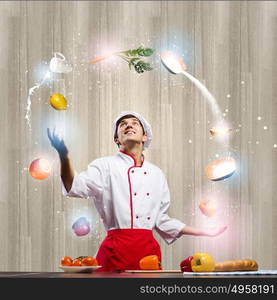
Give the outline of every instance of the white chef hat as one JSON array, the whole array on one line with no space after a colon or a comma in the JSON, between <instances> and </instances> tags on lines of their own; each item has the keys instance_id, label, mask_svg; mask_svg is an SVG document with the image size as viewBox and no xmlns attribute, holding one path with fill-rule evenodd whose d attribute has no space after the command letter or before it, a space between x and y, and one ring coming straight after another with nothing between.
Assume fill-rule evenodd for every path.
<instances>
[{"instance_id":1,"label":"white chef hat","mask_svg":"<svg viewBox=\"0 0 277 300\"><path fill-rule=\"evenodd\" d=\"M144 149L148 148L152 140L152 130L150 124L146 121L144 117L138 113L130 111L125 111L121 113L114 119L112 126L113 124L113 133L114 131L114 134L117 129L117 122L123 117L129 115L131 115L138 119L141 123L143 127L144 131L147 136L147 140L148 141L144 142Z\"/></svg>"}]
</instances>

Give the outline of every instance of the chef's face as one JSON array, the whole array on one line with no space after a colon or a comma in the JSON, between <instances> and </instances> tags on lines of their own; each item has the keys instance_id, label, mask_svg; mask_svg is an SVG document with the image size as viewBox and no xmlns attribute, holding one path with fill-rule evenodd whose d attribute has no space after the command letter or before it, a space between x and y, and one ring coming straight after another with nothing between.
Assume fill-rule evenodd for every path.
<instances>
[{"instance_id":1,"label":"chef's face","mask_svg":"<svg viewBox=\"0 0 277 300\"><path fill-rule=\"evenodd\" d=\"M137 143L138 144L142 144L147 140L147 136L144 133L143 128L141 124L137 118L133 117L129 117L122 119L118 125L117 134L117 138L115 138L115 142L120 146Z\"/></svg>"}]
</instances>

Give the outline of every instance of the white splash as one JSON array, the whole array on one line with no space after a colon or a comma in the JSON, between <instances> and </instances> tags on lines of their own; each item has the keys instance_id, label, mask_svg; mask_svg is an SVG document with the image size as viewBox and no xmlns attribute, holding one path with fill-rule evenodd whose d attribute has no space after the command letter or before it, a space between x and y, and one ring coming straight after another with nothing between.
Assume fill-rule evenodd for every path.
<instances>
[{"instance_id":1,"label":"white splash","mask_svg":"<svg viewBox=\"0 0 277 300\"><path fill-rule=\"evenodd\" d=\"M215 98L214 97L204 85L197 79L187 72L186 71L182 71L182 75L183 74L186 76L199 88L203 95L209 102L212 108L212 111L216 118L216 120L222 120L222 114L219 107L217 102Z\"/></svg>"},{"instance_id":2,"label":"white splash","mask_svg":"<svg viewBox=\"0 0 277 300\"><path fill-rule=\"evenodd\" d=\"M25 119L27 120L27 124L28 124L30 131L31 129L31 124L30 120L31 114L31 104L32 106L31 96L34 94L35 90L39 88L50 78L51 74L49 71L48 71L43 78L41 82L35 84L35 86L31 87L29 90L28 94L26 110Z\"/></svg>"}]
</instances>

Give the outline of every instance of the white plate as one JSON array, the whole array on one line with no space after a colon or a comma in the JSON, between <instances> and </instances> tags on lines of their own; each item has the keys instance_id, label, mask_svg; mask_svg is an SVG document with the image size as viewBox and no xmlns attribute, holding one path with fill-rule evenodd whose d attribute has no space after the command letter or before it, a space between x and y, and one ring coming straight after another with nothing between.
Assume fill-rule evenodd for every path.
<instances>
[{"instance_id":1,"label":"white plate","mask_svg":"<svg viewBox=\"0 0 277 300\"><path fill-rule=\"evenodd\" d=\"M64 266L60 265L59 268L63 270L64 272L77 273L89 273L101 267L102 266Z\"/></svg>"}]
</instances>

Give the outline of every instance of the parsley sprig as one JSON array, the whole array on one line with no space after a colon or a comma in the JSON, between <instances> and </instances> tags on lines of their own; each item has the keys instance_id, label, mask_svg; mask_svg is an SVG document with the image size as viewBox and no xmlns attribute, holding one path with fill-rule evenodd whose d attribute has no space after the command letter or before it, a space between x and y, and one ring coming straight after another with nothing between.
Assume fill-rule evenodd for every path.
<instances>
[{"instance_id":1,"label":"parsley sprig","mask_svg":"<svg viewBox=\"0 0 277 300\"><path fill-rule=\"evenodd\" d=\"M114 54L125 60L128 64L130 71L133 67L137 73L142 73L146 71L149 71L153 69L150 64L149 62L145 62L142 58L151 56L154 52L154 49L150 48L143 48L141 45L139 48L135 49L130 49L125 51L117 52Z\"/></svg>"}]
</instances>

